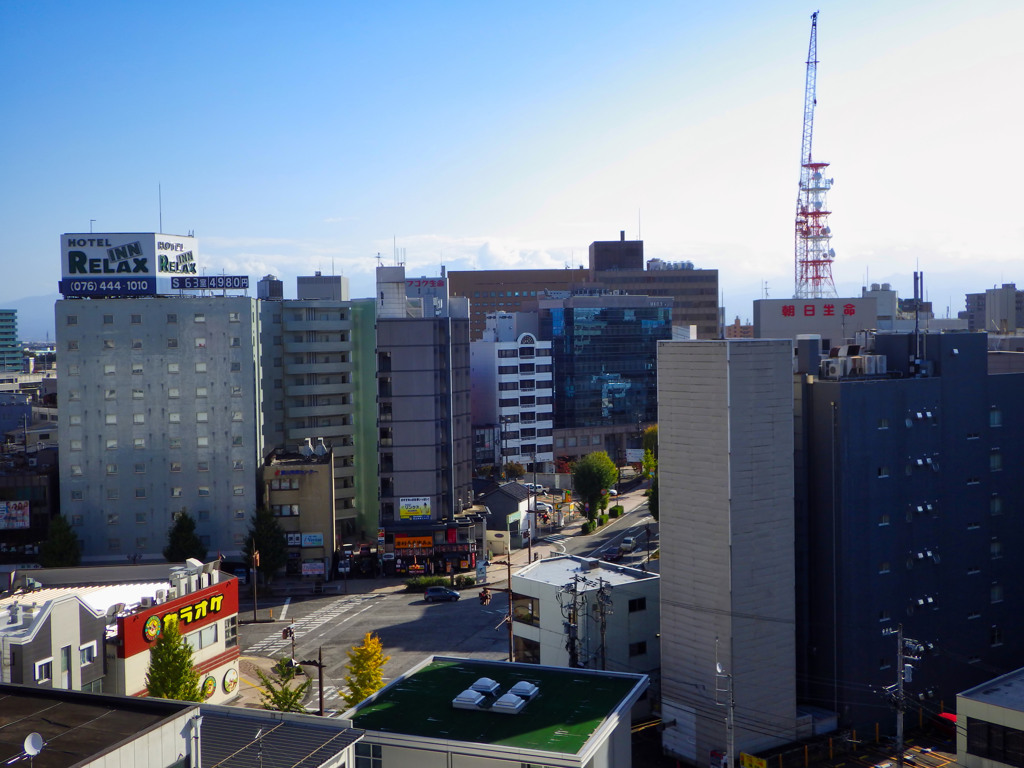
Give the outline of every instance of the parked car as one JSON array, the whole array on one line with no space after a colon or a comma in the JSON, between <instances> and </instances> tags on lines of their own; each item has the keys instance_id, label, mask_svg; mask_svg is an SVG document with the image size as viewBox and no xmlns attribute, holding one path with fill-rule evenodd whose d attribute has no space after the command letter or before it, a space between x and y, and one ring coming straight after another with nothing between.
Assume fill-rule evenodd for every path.
<instances>
[{"instance_id":1,"label":"parked car","mask_svg":"<svg viewBox=\"0 0 1024 768\"><path fill-rule=\"evenodd\" d=\"M613 497L613 498L618 496L618 491L614 489L610 489L606 492L608 496Z\"/></svg>"},{"instance_id":2,"label":"parked car","mask_svg":"<svg viewBox=\"0 0 1024 768\"><path fill-rule=\"evenodd\" d=\"M612 547L605 549L601 556L601 559L610 562L617 562L622 559L623 554L619 547Z\"/></svg>"},{"instance_id":3,"label":"parked car","mask_svg":"<svg viewBox=\"0 0 1024 768\"><path fill-rule=\"evenodd\" d=\"M536 511L541 512L549 513L553 512L553 508L549 503L539 501L535 503L535 507Z\"/></svg>"},{"instance_id":4,"label":"parked car","mask_svg":"<svg viewBox=\"0 0 1024 768\"><path fill-rule=\"evenodd\" d=\"M630 553L634 551L636 547L636 541L634 537L630 536L623 538L619 546L620 550L624 553Z\"/></svg>"},{"instance_id":5,"label":"parked car","mask_svg":"<svg viewBox=\"0 0 1024 768\"><path fill-rule=\"evenodd\" d=\"M460 593L447 587L441 586L430 586L426 588L424 599L426 602L443 601L456 601L460 599Z\"/></svg>"}]
</instances>

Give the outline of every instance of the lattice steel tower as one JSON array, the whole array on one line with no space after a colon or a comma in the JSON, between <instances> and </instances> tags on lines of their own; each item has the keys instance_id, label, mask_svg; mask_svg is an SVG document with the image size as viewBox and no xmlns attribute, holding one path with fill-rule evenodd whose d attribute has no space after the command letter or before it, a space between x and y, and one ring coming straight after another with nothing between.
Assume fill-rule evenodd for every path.
<instances>
[{"instance_id":1,"label":"lattice steel tower","mask_svg":"<svg viewBox=\"0 0 1024 768\"><path fill-rule=\"evenodd\" d=\"M807 63L800 180L795 225L795 298L820 298L837 296L830 267L836 254L830 246L831 232L828 222L827 191L831 188L833 180L824 176L823 172L830 164L812 161L813 120L816 101L817 35L817 10L811 17L812 22Z\"/></svg>"}]
</instances>

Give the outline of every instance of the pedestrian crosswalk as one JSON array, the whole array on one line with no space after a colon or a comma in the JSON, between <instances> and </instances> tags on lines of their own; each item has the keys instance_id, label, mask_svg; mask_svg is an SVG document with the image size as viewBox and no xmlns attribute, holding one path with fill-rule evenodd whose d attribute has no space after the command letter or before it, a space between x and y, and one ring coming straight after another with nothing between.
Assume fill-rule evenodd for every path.
<instances>
[{"instance_id":1,"label":"pedestrian crosswalk","mask_svg":"<svg viewBox=\"0 0 1024 768\"><path fill-rule=\"evenodd\" d=\"M289 625L294 633L295 640L299 641L302 637L324 625L348 613L365 609L371 601L379 599L382 595L372 594L348 596L335 601L300 619ZM290 653L292 640L281 636L281 628L245 649L246 654L274 657L286 651Z\"/></svg>"}]
</instances>

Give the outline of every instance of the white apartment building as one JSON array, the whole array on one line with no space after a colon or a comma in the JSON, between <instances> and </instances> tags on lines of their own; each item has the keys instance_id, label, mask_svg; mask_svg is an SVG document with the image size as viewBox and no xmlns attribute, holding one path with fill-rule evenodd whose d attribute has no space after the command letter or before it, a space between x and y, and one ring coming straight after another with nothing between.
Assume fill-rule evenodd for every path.
<instances>
[{"instance_id":1,"label":"white apartment building","mask_svg":"<svg viewBox=\"0 0 1024 768\"><path fill-rule=\"evenodd\" d=\"M516 660L548 666L599 669L655 675L661 664L659 644L660 621L659 600L660 575L591 558L568 555L535 561L512 575L512 597L513 641Z\"/></svg>"},{"instance_id":2,"label":"white apartment building","mask_svg":"<svg viewBox=\"0 0 1024 768\"><path fill-rule=\"evenodd\" d=\"M517 462L532 470L534 462L538 463L538 471L548 471L547 465L554 461L552 442L553 418L553 378L550 342L538 339L538 319L536 313L517 313L499 312L487 314L483 339L471 342L471 362L472 412L474 433L494 434L494 463L502 465L509 462Z\"/></svg>"},{"instance_id":3,"label":"white apartment building","mask_svg":"<svg viewBox=\"0 0 1024 768\"><path fill-rule=\"evenodd\" d=\"M212 556L239 557L256 502L256 476L262 457L262 428L257 301L243 296L154 297L61 299L55 305L58 352L58 407L61 415L60 446L61 509L82 541L84 562L124 560L126 556L160 560L174 514L184 510L197 520L197 532Z\"/></svg>"}]
</instances>

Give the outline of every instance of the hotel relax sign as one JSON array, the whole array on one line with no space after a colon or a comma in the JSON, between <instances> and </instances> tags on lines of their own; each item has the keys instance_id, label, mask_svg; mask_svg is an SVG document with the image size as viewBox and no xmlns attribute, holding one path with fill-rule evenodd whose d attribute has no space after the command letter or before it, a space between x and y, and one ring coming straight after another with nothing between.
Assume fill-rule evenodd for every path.
<instances>
[{"instance_id":1,"label":"hotel relax sign","mask_svg":"<svg viewBox=\"0 0 1024 768\"><path fill-rule=\"evenodd\" d=\"M194 237L151 233L66 233L61 236L62 272L60 291L64 296L132 296L171 293L171 277L197 275L197 242Z\"/></svg>"}]
</instances>

